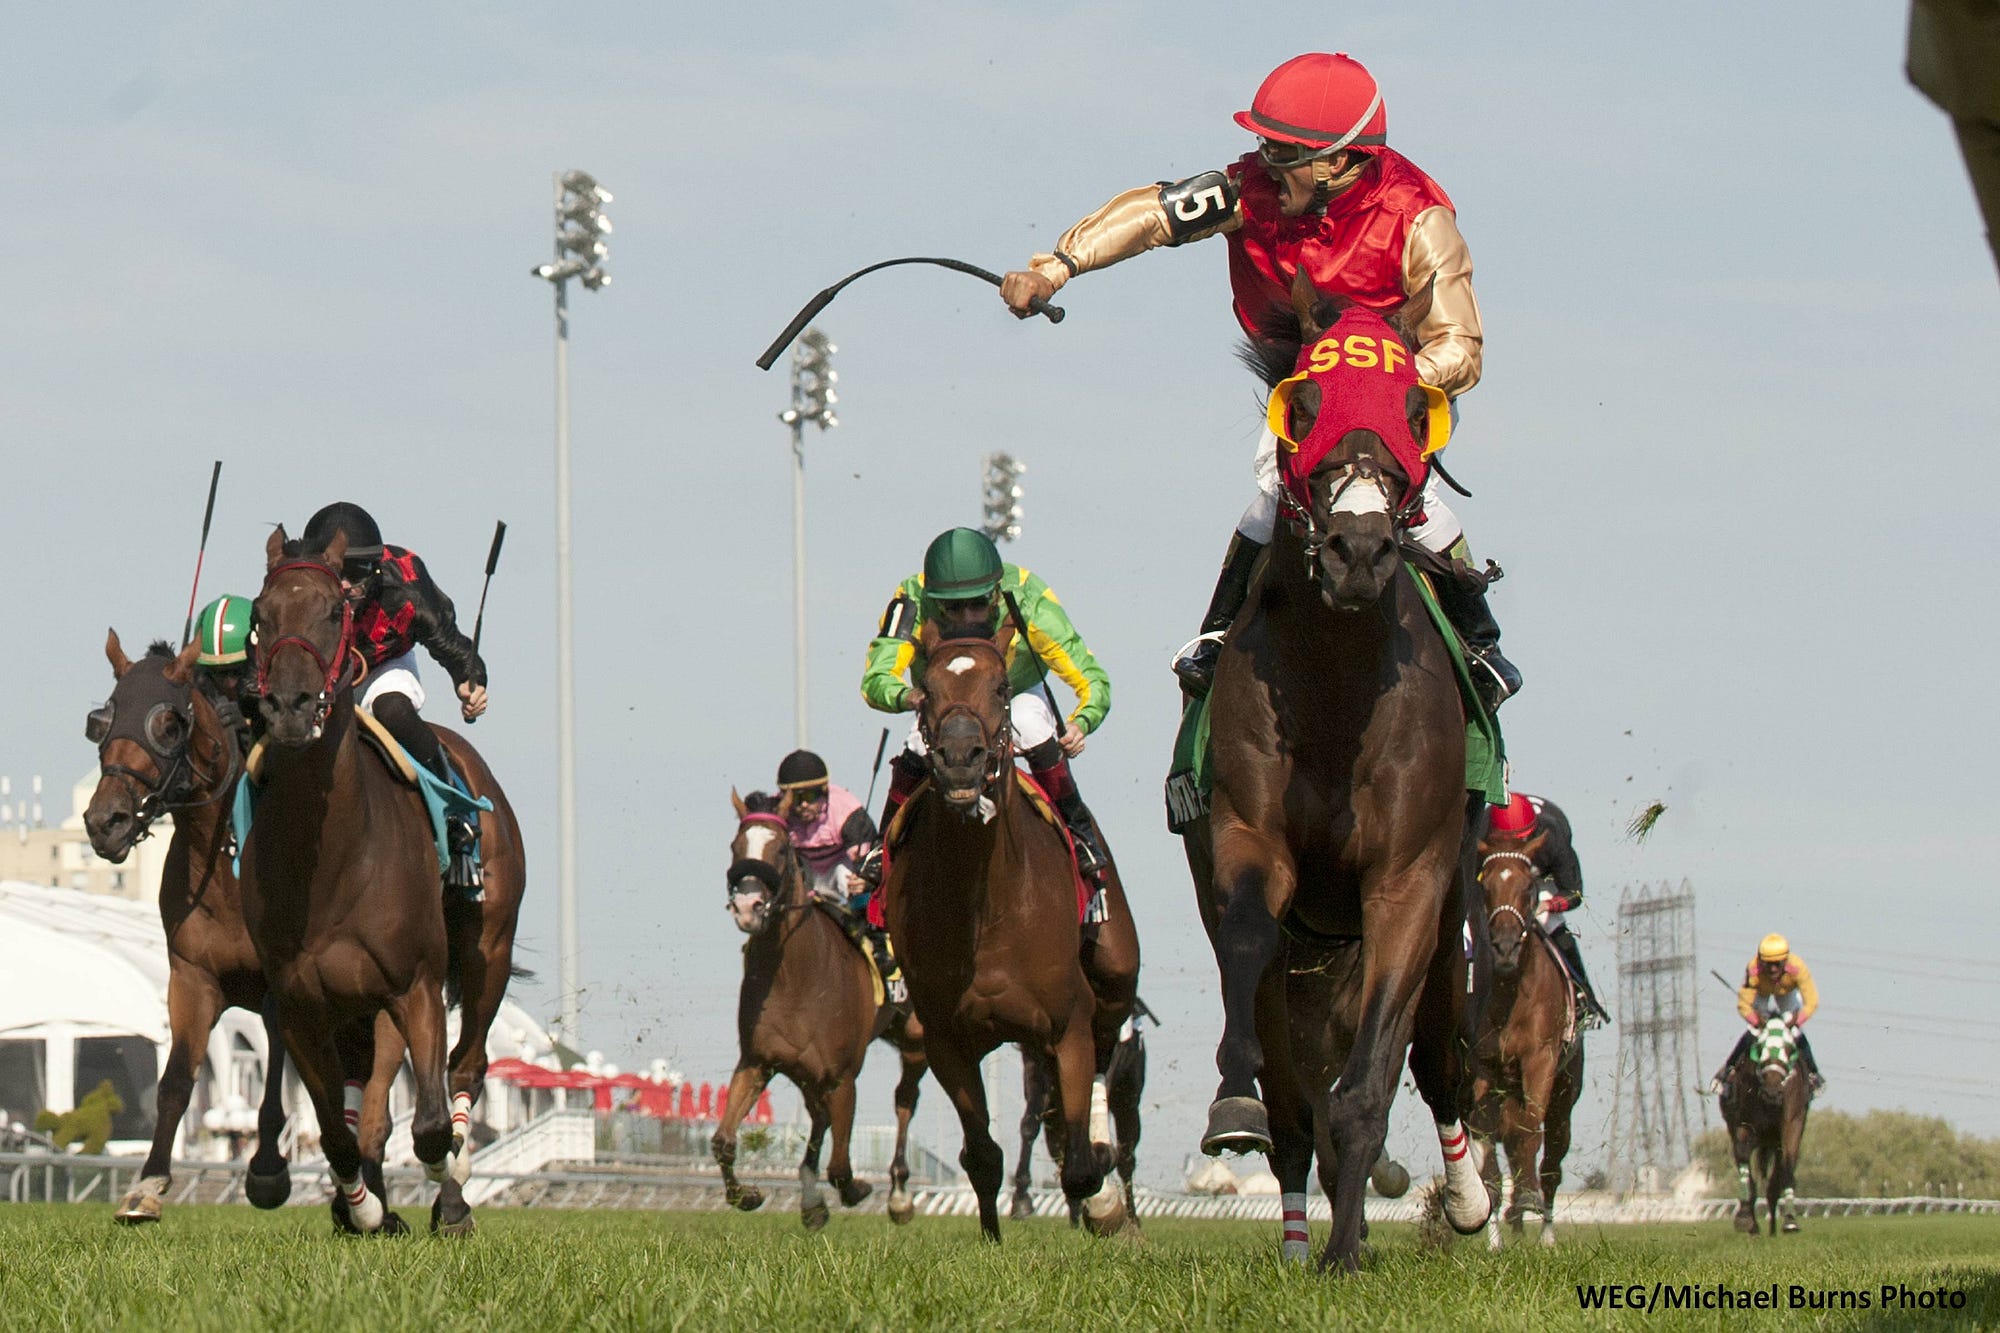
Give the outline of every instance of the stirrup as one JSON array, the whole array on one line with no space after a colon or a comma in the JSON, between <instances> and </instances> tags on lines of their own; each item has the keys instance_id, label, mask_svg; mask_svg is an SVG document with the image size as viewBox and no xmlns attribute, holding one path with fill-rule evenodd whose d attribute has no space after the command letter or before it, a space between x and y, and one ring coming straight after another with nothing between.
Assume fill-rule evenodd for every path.
<instances>
[{"instance_id":1,"label":"stirrup","mask_svg":"<svg viewBox=\"0 0 2000 1333\"><path fill-rule=\"evenodd\" d=\"M1474 648L1468 645L1466 652L1467 667L1471 670L1474 688L1489 713L1496 712L1500 705L1520 691L1524 682L1518 670L1494 647Z\"/></svg>"},{"instance_id":2,"label":"stirrup","mask_svg":"<svg viewBox=\"0 0 2000 1333\"><path fill-rule=\"evenodd\" d=\"M1170 668L1192 697L1204 698L1210 690L1222 642L1227 633L1226 629L1205 632L1190 640L1176 652Z\"/></svg>"},{"instance_id":3,"label":"stirrup","mask_svg":"<svg viewBox=\"0 0 2000 1333\"><path fill-rule=\"evenodd\" d=\"M855 871L857 877L875 889L880 889L883 874L884 852L879 843L867 852Z\"/></svg>"}]
</instances>

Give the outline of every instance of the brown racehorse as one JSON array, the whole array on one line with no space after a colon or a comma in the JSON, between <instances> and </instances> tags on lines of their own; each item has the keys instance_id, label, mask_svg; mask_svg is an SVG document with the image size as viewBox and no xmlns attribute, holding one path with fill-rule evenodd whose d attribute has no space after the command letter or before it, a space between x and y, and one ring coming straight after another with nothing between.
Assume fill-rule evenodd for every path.
<instances>
[{"instance_id":1,"label":"brown racehorse","mask_svg":"<svg viewBox=\"0 0 2000 1333\"><path fill-rule=\"evenodd\" d=\"M1128 1215L1136 1225L1137 1213L1133 1181L1136 1165L1136 1150L1142 1129L1138 1112L1145 1083L1146 1051L1143 1036L1134 1025L1129 1036L1121 1037L1102 1076L1107 1090L1107 1109L1115 1139L1114 1165L1120 1179ZM1014 1174L1010 1218L1020 1221L1033 1216L1032 1183L1032 1159L1037 1135L1046 1134L1051 1155L1060 1163L1061 1123L1056 1114L1053 1062L1022 1052L1024 1109L1020 1124L1021 1148ZM1071 1227L1081 1225L1082 1206L1073 1203L1069 1210ZM1098 1139L1097 1127L1093 1123L1092 1138Z\"/></svg>"},{"instance_id":2,"label":"brown racehorse","mask_svg":"<svg viewBox=\"0 0 2000 1333\"><path fill-rule=\"evenodd\" d=\"M1540 1244L1555 1245L1554 1203L1571 1137L1571 1115L1583 1086L1584 1056L1572 983L1534 917L1539 888L1533 860L1546 833L1526 840L1517 835L1496 834L1481 840L1479 873L1494 964L1492 987L1476 1043L1473 1127L1485 1140L1504 1142L1514 1181L1505 1219L1519 1235L1526 1211L1541 1214ZM1497 1198L1501 1187L1498 1153L1489 1151L1483 1171L1490 1192ZM1502 1245L1497 1219L1488 1219L1488 1246L1496 1251Z\"/></svg>"},{"instance_id":3,"label":"brown racehorse","mask_svg":"<svg viewBox=\"0 0 2000 1333\"><path fill-rule=\"evenodd\" d=\"M210 1033L223 1008L235 1006L266 1016L266 1082L258 1118L258 1147L245 1176L245 1196L258 1208L278 1208L290 1194L290 1177L279 1143L287 1118L282 1102L283 1048L255 952L242 920L237 881L229 856L228 804L242 765L240 747L192 676L197 644L175 655L166 643L155 643L137 663L128 659L114 630L104 649L117 681L108 704L92 715L91 731L98 742L101 777L83 817L94 851L112 864L120 864L161 814L173 814L173 834L162 870L159 907L169 953L168 1010L171 1046L159 1080L153 1141L139 1178L113 1214L122 1224L158 1221L170 1183L172 1145L207 1052Z\"/></svg>"},{"instance_id":4,"label":"brown racehorse","mask_svg":"<svg viewBox=\"0 0 2000 1333\"><path fill-rule=\"evenodd\" d=\"M748 1212L762 1205L762 1193L734 1177L738 1126L774 1072L786 1075L802 1092L812 1122L800 1171L802 1221L809 1231L825 1226L830 1211L818 1192L820 1151L829 1125L833 1136L827 1176L844 1206L853 1207L871 1194L871 1186L854 1178L848 1152L856 1107L856 1081L871 1041L880 1038L900 1051L903 1071L895 1092L897 1132L888 1209L892 1222L906 1224L915 1214L908 1188L907 1139L926 1065L921 1026L907 1005L875 1004L870 964L825 907L820 906L792 840L787 818L792 797L754 793L746 800L731 792L739 822L728 871L729 907L739 928L750 936L744 948L744 976L739 995L739 1058L712 1143L730 1205Z\"/></svg>"},{"instance_id":5,"label":"brown racehorse","mask_svg":"<svg viewBox=\"0 0 2000 1333\"><path fill-rule=\"evenodd\" d=\"M1019 1042L1028 1056L1054 1059L1058 1110L1065 1129L1060 1169L1066 1197L1086 1202L1087 1221L1099 1235L1121 1230L1128 1216L1117 1188L1105 1189L1108 1160L1091 1145L1089 1122L1095 1070L1106 1068L1136 993L1138 950L1128 906L1114 877L1105 887L1110 914L1088 959L1078 916L1073 862L1063 833L1039 816L1016 782L1005 654L1014 630L1004 625L997 639L940 640L932 624L921 633L926 664L919 717L928 750L929 784L904 806L885 890L886 915L917 1013L924 1023L931 1067L959 1114L965 1138L960 1160L977 1194L983 1236L999 1240L997 1198L1004 1176L1003 1153L992 1137L979 1060L1002 1043Z\"/></svg>"},{"instance_id":6,"label":"brown racehorse","mask_svg":"<svg viewBox=\"0 0 2000 1333\"><path fill-rule=\"evenodd\" d=\"M1379 1157L1404 1056L1433 1115L1445 1159L1447 1220L1463 1234L1484 1226L1490 1206L1461 1117L1468 1102L1466 962L1460 943L1470 872L1463 710L1449 654L1402 559L1398 528L1411 488L1403 466L1376 429L1346 429L1337 388L1324 396L1309 351L1339 321L1342 338L1400 338L1405 357L1428 292L1402 311L1400 328L1367 311L1319 298L1301 273L1293 304L1301 339L1262 359L1279 377L1305 375L1284 401L1289 439L1327 447L1305 483L1310 502L1295 504L1277 531L1221 653L1210 702L1213 790L1210 818L1190 831L1188 851L1220 973L1225 1019L1217 1060L1222 1079L1203 1140L1204 1151L1270 1151L1304 1223L1300 1131L1309 1125L1318 1140L1322 1184L1332 1202L1333 1223L1323 1265L1358 1267L1364 1182ZM1288 1013L1286 977L1298 969L1326 994L1324 1014ZM1412 385L1396 422L1421 445L1428 422L1426 397ZM1286 933L1308 942L1324 959L1287 960ZM1285 1018L1289 1047L1265 1040ZM1349 986L1321 969L1353 969Z\"/></svg>"},{"instance_id":7,"label":"brown racehorse","mask_svg":"<svg viewBox=\"0 0 2000 1333\"><path fill-rule=\"evenodd\" d=\"M1737 1230L1758 1235L1755 1205L1759 1183L1763 1186L1771 1235L1781 1230L1788 1234L1800 1231L1793 1185L1811 1098L1807 1075L1791 1032L1780 1016L1767 1019L1750 1051L1729 1070L1720 1104L1738 1174L1740 1193L1734 1224Z\"/></svg>"},{"instance_id":8,"label":"brown racehorse","mask_svg":"<svg viewBox=\"0 0 2000 1333\"><path fill-rule=\"evenodd\" d=\"M382 1223L382 1200L360 1179L360 1143L342 1116L343 1069L359 1068L354 1038L372 1039L377 1015L388 1013L408 1049L415 1087L412 1148L441 1189L432 1211L432 1229L453 1235L470 1231L472 1219L449 1160L454 1148L453 1106L448 1103L444 989L483 994L496 978L474 983L469 968L482 932L479 906L457 899L444 906L431 824L422 803L362 740L353 687L362 658L354 644L353 608L339 573L347 542L338 534L324 552L301 552L278 528L267 545L267 574L253 611L259 642L258 692L268 740L259 807L242 856L243 912L267 979L276 994L287 1045L319 1118L324 1153L337 1184L336 1220L372 1232ZM489 860L520 857L518 834L488 842ZM484 1065L483 1036L468 1020L466 1041L480 1047L466 1067ZM487 836L510 831L511 819L496 828L498 808L481 823Z\"/></svg>"}]
</instances>

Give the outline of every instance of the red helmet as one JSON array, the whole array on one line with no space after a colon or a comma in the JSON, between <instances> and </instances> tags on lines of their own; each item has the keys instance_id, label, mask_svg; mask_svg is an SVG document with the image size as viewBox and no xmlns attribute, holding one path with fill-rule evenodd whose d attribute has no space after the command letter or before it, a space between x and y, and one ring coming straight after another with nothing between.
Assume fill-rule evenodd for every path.
<instances>
[{"instance_id":1,"label":"red helmet","mask_svg":"<svg viewBox=\"0 0 2000 1333\"><path fill-rule=\"evenodd\" d=\"M1508 804L1490 807L1490 831L1495 834L1519 836L1532 832L1537 820L1537 814L1529 798L1520 792L1511 793Z\"/></svg>"},{"instance_id":2,"label":"red helmet","mask_svg":"<svg viewBox=\"0 0 2000 1333\"><path fill-rule=\"evenodd\" d=\"M1234 118L1239 125L1260 137L1323 149L1383 145L1386 141L1386 119L1379 86L1364 66L1345 54L1307 53L1282 63L1261 83L1250 110L1237 113Z\"/></svg>"}]
</instances>

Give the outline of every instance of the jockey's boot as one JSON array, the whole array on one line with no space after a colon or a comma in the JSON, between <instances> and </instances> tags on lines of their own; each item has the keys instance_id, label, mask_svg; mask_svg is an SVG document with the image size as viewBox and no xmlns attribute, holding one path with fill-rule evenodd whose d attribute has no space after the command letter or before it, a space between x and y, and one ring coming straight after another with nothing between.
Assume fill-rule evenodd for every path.
<instances>
[{"instance_id":1,"label":"jockey's boot","mask_svg":"<svg viewBox=\"0 0 2000 1333\"><path fill-rule=\"evenodd\" d=\"M1801 1028L1794 1028L1794 1035L1798 1051L1807 1072L1812 1091L1816 1094L1824 1088L1826 1082L1819 1069L1808 1040Z\"/></svg>"},{"instance_id":2,"label":"jockey's boot","mask_svg":"<svg viewBox=\"0 0 2000 1333\"><path fill-rule=\"evenodd\" d=\"M1523 680L1519 670L1500 653L1498 645L1502 632L1491 612L1485 588L1475 590L1452 576L1433 578L1433 586L1441 609L1460 636L1465 648L1475 688L1490 713L1522 688ZM1469 549L1462 538L1447 553L1448 558L1469 562Z\"/></svg>"},{"instance_id":3,"label":"jockey's boot","mask_svg":"<svg viewBox=\"0 0 2000 1333\"><path fill-rule=\"evenodd\" d=\"M1061 815L1075 845L1079 870L1086 879L1095 880L1110 864L1110 858L1095 820L1079 793L1066 756L1062 753L1059 742L1052 739L1024 753L1032 775Z\"/></svg>"},{"instance_id":4,"label":"jockey's boot","mask_svg":"<svg viewBox=\"0 0 2000 1333\"><path fill-rule=\"evenodd\" d=\"M892 822L899 811L925 777L928 771L926 760L905 748L891 762L891 779L881 819L878 824L880 834L878 842L864 857L856 872L863 881L878 888L882 879L884 858Z\"/></svg>"},{"instance_id":5,"label":"jockey's boot","mask_svg":"<svg viewBox=\"0 0 2000 1333\"><path fill-rule=\"evenodd\" d=\"M451 787L470 796L470 790L456 772L435 731L421 719L414 704L401 693L384 693L373 703L371 711L413 759ZM479 892L483 881L477 852L479 838L476 817L457 812L446 816L447 865L443 879L446 886L472 896Z\"/></svg>"},{"instance_id":6,"label":"jockey's boot","mask_svg":"<svg viewBox=\"0 0 2000 1333\"><path fill-rule=\"evenodd\" d=\"M1598 1000L1584 967L1578 942L1565 925L1550 933L1550 941L1558 948L1569 970L1585 1012L1585 1026L1590 1029L1610 1024L1611 1017Z\"/></svg>"},{"instance_id":7,"label":"jockey's boot","mask_svg":"<svg viewBox=\"0 0 2000 1333\"><path fill-rule=\"evenodd\" d=\"M866 945L870 950L878 972L883 982L885 997L890 1003L903 1003L908 999L907 987L899 965L894 956L886 930L879 930L869 926L864 933Z\"/></svg>"},{"instance_id":8,"label":"jockey's boot","mask_svg":"<svg viewBox=\"0 0 2000 1333\"><path fill-rule=\"evenodd\" d=\"M1719 1096L1725 1089L1729 1072L1747 1052L1754 1037L1752 1032L1746 1031L1739 1038L1737 1043L1711 1080L1708 1091Z\"/></svg>"},{"instance_id":9,"label":"jockey's boot","mask_svg":"<svg viewBox=\"0 0 2000 1333\"><path fill-rule=\"evenodd\" d=\"M1172 665L1187 694L1196 699L1204 698L1210 690L1222 640L1246 599L1252 570L1265 545L1236 532L1232 536L1199 636L1187 646Z\"/></svg>"}]
</instances>

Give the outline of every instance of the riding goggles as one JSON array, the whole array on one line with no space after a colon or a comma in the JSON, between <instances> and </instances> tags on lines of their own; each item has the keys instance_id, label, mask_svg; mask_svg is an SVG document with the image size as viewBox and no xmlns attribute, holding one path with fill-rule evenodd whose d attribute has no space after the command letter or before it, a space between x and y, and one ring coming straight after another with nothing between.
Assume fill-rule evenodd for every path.
<instances>
[{"instance_id":1,"label":"riding goggles","mask_svg":"<svg viewBox=\"0 0 2000 1333\"><path fill-rule=\"evenodd\" d=\"M162 758L173 758L184 748L189 729L189 719L174 705L162 702L154 704L145 716L139 733L146 747ZM84 732L88 742L101 748L112 736L116 718L114 703L108 702L87 714Z\"/></svg>"},{"instance_id":2,"label":"riding goggles","mask_svg":"<svg viewBox=\"0 0 2000 1333\"><path fill-rule=\"evenodd\" d=\"M1260 158L1268 167L1283 168L1294 167L1308 162L1330 158L1341 151L1341 145L1331 145L1320 147L1291 142L1260 138L1257 151Z\"/></svg>"}]
</instances>

